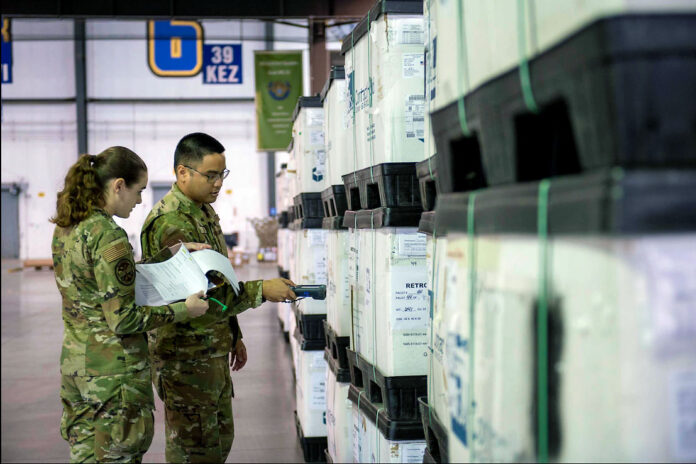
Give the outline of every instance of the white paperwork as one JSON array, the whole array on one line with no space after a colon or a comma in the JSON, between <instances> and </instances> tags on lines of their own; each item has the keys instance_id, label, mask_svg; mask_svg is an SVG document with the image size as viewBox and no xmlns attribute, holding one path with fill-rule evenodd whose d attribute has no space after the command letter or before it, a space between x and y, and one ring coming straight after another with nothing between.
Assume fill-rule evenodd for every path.
<instances>
[{"instance_id":1,"label":"white paperwork","mask_svg":"<svg viewBox=\"0 0 696 464\"><path fill-rule=\"evenodd\" d=\"M238 294L239 290L239 282L228 258L213 250L202 250L191 253L182 245L178 252L171 258L163 262L147 264L136 264L136 282L135 289L137 305L152 306L158 306L186 299L189 295L202 291L207 291L210 286L205 274L212 270L222 273Z\"/></svg>"}]
</instances>

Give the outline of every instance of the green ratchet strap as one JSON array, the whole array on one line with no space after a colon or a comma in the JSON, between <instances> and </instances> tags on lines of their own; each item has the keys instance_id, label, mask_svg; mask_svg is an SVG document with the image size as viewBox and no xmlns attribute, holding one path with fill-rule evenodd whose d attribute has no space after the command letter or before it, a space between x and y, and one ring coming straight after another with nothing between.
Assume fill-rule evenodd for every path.
<instances>
[{"instance_id":1,"label":"green ratchet strap","mask_svg":"<svg viewBox=\"0 0 696 464\"><path fill-rule=\"evenodd\" d=\"M475 233L475 200L478 192L473 192L469 195L467 213L468 247L469 287L469 380L468 385L467 426L467 439L470 449L470 458L471 462L475 462L475 448L473 439L474 435L473 431L474 427L474 370L475 354L474 350L475 328L475 302L476 298L475 293L476 282Z\"/></svg>"},{"instance_id":2,"label":"green ratchet strap","mask_svg":"<svg viewBox=\"0 0 696 464\"><path fill-rule=\"evenodd\" d=\"M548 463L548 381L547 377L548 359L548 330L547 323L549 288L548 219L548 201L550 186L550 179L540 181L538 196L538 210L537 219L539 246L539 280L537 318L537 363L538 367L537 378L538 388L537 392L538 414L537 422L538 432L538 462Z\"/></svg>"},{"instance_id":3,"label":"green ratchet strap","mask_svg":"<svg viewBox=\"0 0 696 464\"><path fill-rule=\"evenodd\" d=\"M380 458L381 448L379 437L379 429L378 425L379 421L379 413L384 410L384 407L380 407L377 411L375 420L376 436L377 451L376 462L380 462Z\"/></svg>"},{"instance_id":4,"label":"green ratchet strap","mask_svg":"<svg viewBox=\"0 0 696 464\"><path fill-rule=\"evenodd\" d=\"M468 63L467 50L465 36L465 25L463 7L463 0L456 0L457 9L458 23L459 25L457 38L458 54L458 58L457 62L459 79L457 79L459 99L458 100L458 113L462 134L467 137L471 135L471 133L467 123L464 98L464 79L467 90L469 86L468 71Z\"/></svg>"},{"instance_id":5,"label":"green ratchet strap","mask_svg":"<svg viewBox=\"0 0 696 464\"><path fill-rule=\"evenodd\" d=\"M533 95L529 68L526 50L526 32L525 9L525 0L517 0L518 35L518 49L520 62L519 69L520 80L524 101L529 111L536 114L540 112Z\"/></svg>"}]
</instances>

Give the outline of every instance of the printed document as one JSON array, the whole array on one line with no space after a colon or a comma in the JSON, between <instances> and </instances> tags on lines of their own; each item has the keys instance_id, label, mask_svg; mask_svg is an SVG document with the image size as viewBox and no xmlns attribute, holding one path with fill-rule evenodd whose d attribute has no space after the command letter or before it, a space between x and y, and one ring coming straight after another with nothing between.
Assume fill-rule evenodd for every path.
<instances>
[{"instance_id":1,"label":"printed document","mask_svg":"<svg viewBox=\"0 0 696 464\"><path fill-rule=\"evenodd\" d=\"M141 264L136 264L136 304L143 306L159 306L186 299L189 295L201 291L205 292L214 285L209 283L205 273L212 271L221 272L234 289L239 294L239 282L228 258L217 252L209 249L196 251L191 253L182 245L178 252L171 258L161 263Z\"/></svg>"}]
</instances>

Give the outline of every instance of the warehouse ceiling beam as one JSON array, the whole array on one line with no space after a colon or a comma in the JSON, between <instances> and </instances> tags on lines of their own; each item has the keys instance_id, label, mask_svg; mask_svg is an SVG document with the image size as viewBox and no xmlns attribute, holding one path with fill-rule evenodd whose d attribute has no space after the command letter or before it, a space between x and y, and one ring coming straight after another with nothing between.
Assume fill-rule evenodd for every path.
<instances>
[{"instance_id":1,"label":"warehouse ceiling beam","mask_svg":"<svg viewBox=\"0 0 696 464\"><path fill-rule=\"evenodd\" d=\"M151 19L230 19L243 18L266 19L280 18L285 19L314 17L318 19L333 19L338 18L353 19L362 17L373 4L375 0L264 0L242 1L218 0L117 0L105 1L83 0L3 0L0 10L3 16L12 17L84 18Z\"/></svg>"}]
</instances>

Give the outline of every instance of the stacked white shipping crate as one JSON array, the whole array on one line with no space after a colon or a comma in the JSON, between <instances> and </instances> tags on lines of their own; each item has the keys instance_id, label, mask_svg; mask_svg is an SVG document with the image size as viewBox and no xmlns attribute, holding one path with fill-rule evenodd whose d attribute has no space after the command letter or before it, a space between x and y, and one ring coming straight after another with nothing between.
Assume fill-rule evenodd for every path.
<instances>
[{"instance_id":1,"label":"stacked white shipping crate","mask_svg":"<svg viewBox=\"0 0 696 464\"><path fill-rule=\"evenodd\" d=\"M291 236L287 241L292 260L288 275L297 285L327 285L327 257L326 252L328 232L322 229L322 219L321 192L327 183L327 173L324 128L324 111L319 97L299 97L293 117L293 138L288 150L290 155L287 172L294 171L294 184L289 190L293 190ZM295 329L290 335L296 378L296 407L298 435L306 462L323 460L327 434L327 388L326 379L328 366L324 358L324 344L323 325L327 310L326 301L307 298L292 303L292 317Z\"/></svg>"},{"instance_id":2,"label":"stacked white shipping crate","mask_svg":"<svg viewBox=\"0 0 696 464\"><path fill-rule=\"evenodd\" d=\"M438 201L427 249L433 258L430 278L433 303L429 342L431 351L425 426L437 435L432 418L445 430L445 451L428 448L435 462L588 461L657 461L684 462L696 460L696 416L687 403L696 397L696 273L693 265L696 236L696 138L693 131L696 69L696 2L679 0L533 0L424 0L430 26L427 51L429 103L437 149Z\"/></svg>"},{"instance_id":3,"label":"stacked white shipping crate","mask_svg":"<svg viewBox=\"0 0 696 464\"><path fill-rule=\"evenodd\" d=\"M346 350L351 379L349 394L352 404L352 462L422 462L425 443L418 413L417 396L425 394L427 367L427 331L429 302L427 292L426 237L416 231L421 209L414 162L424 160L424 31L421 1L378 1L343 41L347 96L344 117L346 131L352 138L352 150L347 152L348 172L342 173L347 205L343 225L348 228L342 243L348 251L347 274L351 300L351 349Z\"/></svg>"}]
</instances>

